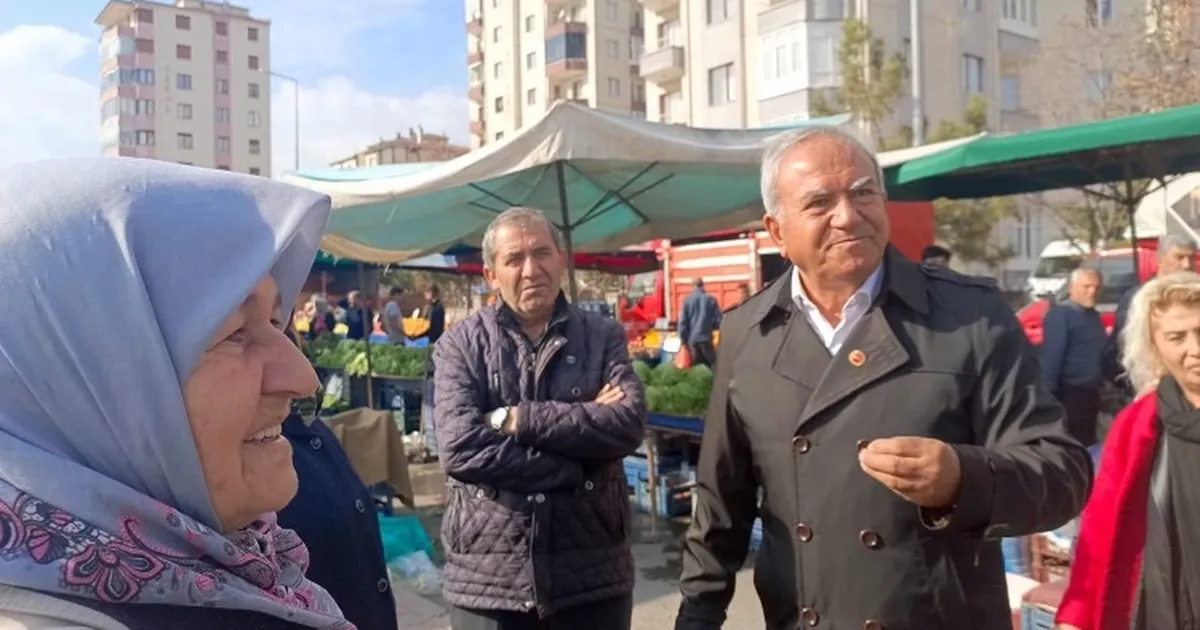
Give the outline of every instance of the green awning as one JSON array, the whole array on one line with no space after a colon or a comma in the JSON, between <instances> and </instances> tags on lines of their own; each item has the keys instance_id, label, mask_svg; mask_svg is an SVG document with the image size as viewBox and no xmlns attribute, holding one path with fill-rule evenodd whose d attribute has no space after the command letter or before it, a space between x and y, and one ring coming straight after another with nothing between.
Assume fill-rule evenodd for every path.
<instances>
[{"instance_id":1,"label":"green awning","mask_svg":"<svg viewBox=\"0 0 1200 630\"><path fill-rule=\"evenodd\" d=\"M988 136L936 154L906 162L886 171L889 196L898 200L931 200L939 198L979 198L1036 192L1145 178L1161 178L1200 170L1200 104L1160 112L1004 136Z\"/></svg>"}]
</instances>

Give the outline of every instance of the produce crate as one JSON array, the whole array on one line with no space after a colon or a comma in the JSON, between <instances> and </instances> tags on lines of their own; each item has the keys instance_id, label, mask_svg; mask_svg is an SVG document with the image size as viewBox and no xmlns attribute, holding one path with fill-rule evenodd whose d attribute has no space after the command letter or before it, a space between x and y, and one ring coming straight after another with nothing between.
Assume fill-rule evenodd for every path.
<instances>
[{"instance_id":1,"label":"produce crate","mask_svg":"<svg viewBox=\"0 0 1200 630\"><path fill-rule=\"evenodd\" d=\"M691 481L689 477L681 475L673 475L660 478L656 489L658 496L657 506L658 510L658 516L664 518L687 516L691 514L691 499L689 490L680 491L678 486ZM634 503L637 509L644 513L650 513L651 506L648 480L638 480L636 485L632 487Z\"/></svg>"},{"instance_id":2,"label":"produce crate","mask_svg":"<svg viewBox=\"0 0 1200 630\"><path fill-rule=\"evenodd\" d=\"M1021 611L1022 621L1021 630L1054 630L1054 618L1063 596L1066 586L1065 581L1060 581L1043 584L1027 592L1022 599L1022 607Z\"/></svg>"},{"instance_id":3,"label":"produce crate","mask_svg":"<svg viewBox=\"0 0 1200 630\"><path fill-rule=\"evenodd\" d=\"M648 424L652 427L663 430L668 430L699 435L703 433L703 419L696 417L692 417L678 416L670 414L652 412L648 414Z\"/></svg>"},{"instance_id":4,"label":"produce crate","mask_svg":"<svg viewBox=\"0 0 1200 630\"><path fill-rule=\"evenodd\" d=\"M1012 574L1029 577L1030 572L1029 537L1021 538L1005 538L1001 540L1001 547L1003 555L1005 571Z\"/></svg>"},{"instance_id":5,"label":"produce crate","mask_svg":"<svg viewBox=\"0 0 1200 630\"><path fill-rule=\"evenodd\" d=\"M656 476L661 476L681 473L686 475L689 470L687 459L682 455L660 455L656 459ZM624 468L627 479L645 480L649 478L649 464L647 458L635 455L624 458Z\"/></svg>"},{"instance_id":6,"label":"produce crate","mask_svg":"<svg viewBox=\"0 0 1200 630\"><path fill-rule=\"evenodd\" d=\"M375 376L372 380L375 391L375 399L376 407L383 410L391 410L396 417L397 423L406 435L420 430L423 396L425 383L423 379L413 379Z\"/></svg>"},{"instance_id":7,"label":"produce crate","mask_svg":"<svg viewBox=\"0 0 1200 630\"><path fill-rule=\"evenodd\" d=\"M763 537L763 527L761 518L756 518L752 527L750 541L749 550L752 552L757 551L761 545Z\"/></svg>"},{"instance_id":8,"label":"produce crate","mask_svg":"<svg viewBox=\"0 0 1200 630\"><path fill-rule=\"evenodd\" d=\"M1070 551L1052 543L1050 538L1043 534L1031 536L1030 549L1030 577L1040 582L1052 582L1064 579L1069 569L1070 559Z\"/></svg>"}]
</instances>

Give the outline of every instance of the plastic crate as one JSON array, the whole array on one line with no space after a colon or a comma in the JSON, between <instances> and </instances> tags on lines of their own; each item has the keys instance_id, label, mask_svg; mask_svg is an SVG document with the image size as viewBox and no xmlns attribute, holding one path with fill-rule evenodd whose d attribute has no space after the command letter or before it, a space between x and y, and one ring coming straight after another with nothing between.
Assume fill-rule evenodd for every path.
<instances>
[{"instance_id":1,"label":"plastic crate","mask_svg":"<svg viewBox=\"0 0 1200 630\"><path fill-rule=\"evenodd\" d=\"M420 430L422 411L424 380L376 378L374 382L375 392L375 401L377 408L392 411L401 430L406 435Z\"/></svg>"},{"instance_id":2,"label":"plastic crate","mask_svg":"<svg viewBox=\"0 0 1200 630\"><path fill-rule=\"evenodd\" d=\"M687 460L680 456L660 456L656 460L656 475L661 476L675 474L687 474L689 470ZM625 458L623 464L627 478L645 480L649 478L649 464L646 458L634 455Z\"/></svg>"},{"instance_id":3,"label":"plastic crate","mask_svg":"<svg viewBox=\"0 0 1200 630\"><path fill-rule=\"evenodd\" d=\"M752 527L751 533L749 550L752 552L756 550L762 545L763 533L761 518L756 518Z\"/></svg>"},{"instance_id":4,"label":"plastic crate","mask_svg":"<svg viewBox=\"0 0 1200 630\"><path fill-rule=\"evenodd\" d=\"M1042 607L1026 603L1022 606L1021 623L1021 630L1054 630L1055 624L1055 613Z\"/></svg>"}]
</instances>

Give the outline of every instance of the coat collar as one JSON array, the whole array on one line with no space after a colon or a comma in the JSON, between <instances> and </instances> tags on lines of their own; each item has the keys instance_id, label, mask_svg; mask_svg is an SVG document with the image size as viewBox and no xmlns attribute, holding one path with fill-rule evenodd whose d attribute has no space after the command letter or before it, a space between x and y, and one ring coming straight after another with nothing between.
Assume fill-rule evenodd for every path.
<instances>
[{"instance_id":1,"label":"coat collar","mask_svg":"<svg viewBox=\"0 0 1200 630\"><path fill-rule=\"evenodd\" d=\"M907 259L889 244L883 259L883 286L878 299L884 300L892 295L909 308L923 315L928 314L929 308L925 275L921 271L918 264ZM772 315L789 312L796 306L792 294L791 282L793 267L779 277L764 292L763 298L755 308L752 320L756 324L761 323Z\"/></svg>"}]
</instances>

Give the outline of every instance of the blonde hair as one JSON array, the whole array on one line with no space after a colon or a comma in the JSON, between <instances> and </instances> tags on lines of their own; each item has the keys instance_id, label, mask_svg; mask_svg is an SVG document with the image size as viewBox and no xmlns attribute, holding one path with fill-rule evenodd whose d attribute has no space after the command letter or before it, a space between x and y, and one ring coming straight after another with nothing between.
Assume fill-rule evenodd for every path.
<instances>
[{"instance_id":1,"label":"blonde hair","mask_svg":"<svg viewBox=\"0 0 1200 630\"><path fill-rule=\"evenodd\" d=\"M1157 386L1161 377L1167 374L1167 370L1152 340L1152 320L1154 316L1173 306L1200 306L1200 274L1188 270L1153 279L1140 288L1132 299L1125 326L1121 332L1122 363L1132 385L1139 394L1147 393Z\"/></svg>"}]
</instances>

